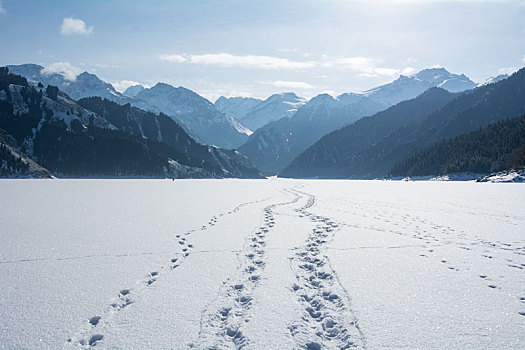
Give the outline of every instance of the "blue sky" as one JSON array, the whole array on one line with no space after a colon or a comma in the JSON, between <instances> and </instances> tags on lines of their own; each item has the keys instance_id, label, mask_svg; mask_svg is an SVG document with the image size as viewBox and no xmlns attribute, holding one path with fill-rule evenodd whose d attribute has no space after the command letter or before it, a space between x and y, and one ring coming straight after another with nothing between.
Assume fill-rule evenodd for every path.
<instances>
[{"instance_id":1,"label":"blue sky","mask_svg":"<svg viewBox=\"0 0 525 350\"><path fill-rule=\"evenodd\" d=\"M86 70L113 84L120 90L135 82L151 86L160 81L189 88L212 100L221 95L266 97L275 92L294 91L309 98L321 92L338 93L365 90L418 70L434 66L442 66L455 73L464 73L476 82L503 72L511 72L525 65L525 1L439 0L332 1L237 1L230 0L204 1L52 1L0 0L0 30L3 37L0 54L0 65L34 63L68 71L69 75Z\"/></svg>"}]
</instances>

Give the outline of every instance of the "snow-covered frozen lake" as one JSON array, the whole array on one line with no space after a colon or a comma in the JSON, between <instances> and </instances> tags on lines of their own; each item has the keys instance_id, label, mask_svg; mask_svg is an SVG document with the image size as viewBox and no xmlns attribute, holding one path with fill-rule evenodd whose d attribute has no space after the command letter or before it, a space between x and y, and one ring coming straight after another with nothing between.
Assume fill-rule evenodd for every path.
<instances>
[{"instance_id":1,"label":"snow-covered frozen lake","mask_svg":"<svg viewBox=\"0 0 525 350\"><path fill-rule=\"evenodd\" d=\"M525 185L452 182L311 181L274 179L262 180L1 180L0 190L0 349L90 348L113 349L245 348L249 349L336 348L525 348Z\"/></svg>"}]
</instances>

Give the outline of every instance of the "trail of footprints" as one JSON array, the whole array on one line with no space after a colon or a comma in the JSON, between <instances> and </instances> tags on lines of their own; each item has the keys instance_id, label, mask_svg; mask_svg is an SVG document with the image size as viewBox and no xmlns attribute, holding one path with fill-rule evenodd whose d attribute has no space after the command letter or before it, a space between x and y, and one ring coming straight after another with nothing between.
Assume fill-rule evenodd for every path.
<instances>
[{"instance_id":1,"label":"trail of footprints","mask_svg":"<svg viewBox=\"0 0 525 350\"><path fill-rule=\"evenodd\" d=\"M307 194L308 202L301 208L297 210L300 217L306 217L317 224L307 238L305 246L299 249L292 261L297 281L291 288L292 292L296 294L299 302L304 308L303 314L300 320L289 326L290 332L300 347L312 350L327 348L345 349L365 346L364 337L359 327L357 320L353 315L349 305L350 301L348 294L339 282L337 275L331 266L328 257L322 251L328 241L332 238L334 231L338 229L339 224L326 217L314 215L306 211L315 203L315 197Z\"/></svg>"},{"instance_id":2,"label":"trail of footprints","mask_svg":"<svg viewBox=\"0 0 525 350\"><path fill-rule=\"evenodd\" d=\"M249 311L252 306L252 296L255 289L259 284L261 279L261 273L265 270L266 263L264 259L267 233L275 226L274 209L279 206L289 205L297 202L301 196L296 195L292 201L270 205L263 209L263 224L246 239L243 251L238 257L240 263L237 269L238 273L234 280L225 282L225 289L222 296L223 304L216 310L205 309L201 316L201 327L198 340L207 344L199 344L198 348L205 348L212 349L230 347L239 349L250 343L242 331L242 326L248 323L251 319Z\"/></svg>"},{"instance_id":3,"label":"trail of footprints","mask_svg":"<svg viewBox=\"0 0 525 350\"><path fill-rule=\"evenodd\" d=\"M376 230L388 232L424 241L426 251L418 255L427 259L434 251L431 246L455 244L460 249L474 253L479 253L479 249L485 248L481 254L482 257L488 259L495 259L492 249L507 251L518 256L525 255L525 247L521 246L522 242L518 242L506 243L498 241L494 242L485 240L480 238L468 238L464 232L458 232L452 227L440 225L428 220L407 213L399 217L403 223L394 221L398 218L396 213L388 214L376 212L372 214L374 219L392 223L395 226L401 227L402 231L397 231L381 229ZM522 270L525 268L525 264L517 262L512 259L504 259L503 263L510 268ZM452 271L460 271L460 269L441 257L440 261L446 268ZM494 284L487 284L488 288L495 289L500 289L502 288ZM435 232L440 231L444 237L436 237ZM492 281L485 275L478 276L487 281ZM414 232L410 234L405 233L406 230ZM431 230L424 230L425 227Z\"/></svg>"},{"instance_id":4,"label":"trail of footprints","mask_svg":"<svg viewBox=\"0 0 525 350\"><path fill-rule=\"evenodd\" d=\"M409 214L406 214L400 217L407 223L403 228L406 228L412 224L415 225L416 233L412 234L412 238L424 239L428 245L432 242L443 244L456 244L459 249L479 254L479 248L483 250L481 257L491 260L497 260L494 255L495 250L503 250L519 256L525 255L525 247L520 246L521 242L504 243L499 241L494 242L478 238L467 238L465 233L461 232L456 232L453 228L436 224L431 222ZM515 269L524 270L525 264L519 263L512 259L500 259L506 266ZM487 283L488 288L496 290L501 290L502 288L496 284L493 280L484 274L480 274L479 278ZM448 269L452 271L459 271L461 270L443 258L439 261ZM431 233L440 229L443 234L450 236L453 240L440 239L436 237ZM417 224L423 224L432 228L429 234ZM435 250L425 247L431 255ZM421 257L430 257L426 254L420 254ZM525 298L520 298L521 303L525 303ZM459 238L462 242L453 241ZM525 315L525 312L519 312L520 315ZM402 235L404 234L398 231L398 234ZM393 225L399 225L397 222Z\"/></svg>"},{"instance_id":5,"label":"trail of footprints","mask_svg":"<svg viewBox=\"0 0 525 350\"><path fill-rule=\"evenodd\" d=\"M71 337L66 341L69 343L75 343L79 346L85 348L93 347L99 342L103 340L104 336L97 332L97 327L102 320L110 321L115 313L120 311L133 303L132 295L137 294L146 288L152 286L160 276L162 272L173 270L180 266L183 260L189 256L194 245L187 240L195 230L190 230L182 234L176 234L175 237L182 250L174 257L170 259L169 265L163 266L157 271L153 271L148 274L144 280L138 282L135 288L123 289L119 292L102 316L98 315L93 316L88 319L88 327L86 331L75 336ZM260 200L242 203L226 213L222 213L212 217L207 224L202 226L200 231L203 231L216 225L221 216L238 212L242 207L268 200L268 197Z\"/></svg>"}]
</instances>

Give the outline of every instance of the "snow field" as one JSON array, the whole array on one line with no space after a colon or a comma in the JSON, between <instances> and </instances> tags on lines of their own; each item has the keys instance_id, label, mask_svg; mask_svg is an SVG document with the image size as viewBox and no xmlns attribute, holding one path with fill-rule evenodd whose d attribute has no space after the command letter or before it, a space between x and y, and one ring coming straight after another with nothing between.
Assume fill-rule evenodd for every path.
<instances>
[{"instance_id":1,"label":"snow field","mask_svg":"<svg viewBox=\"0 0 525 350\"><path fill-rule=\"evenodd\" d=\"M523 275L525 247L524 187L518 184L358 181L313 181L272 179L267 180L7 180L0 182L0 274L6 282L0 292L0 348L110 348L218 348L222 349L299 348L522 348L525 331L525 287Z\"/></svg>"}]
</instances>

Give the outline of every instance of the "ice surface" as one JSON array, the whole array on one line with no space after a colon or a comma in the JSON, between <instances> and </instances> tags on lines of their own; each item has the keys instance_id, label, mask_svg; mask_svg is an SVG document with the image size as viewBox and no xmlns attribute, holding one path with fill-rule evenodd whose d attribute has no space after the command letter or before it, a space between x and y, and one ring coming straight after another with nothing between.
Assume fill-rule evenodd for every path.
<instances>
[{"instance_id":1,"label":"ice surface","mask_svg":"<svg viewBox=\"0 0 525 350\"><path fill-rule=\"evenodd\" d=\"M272 179L262 180L1 180L0 187L0 276L4 282L0 291L0 348L98 348L102 349L125 348L330 348L523 348L525 329L525 287L523 271L525 264L525 185L463 182L315 181Z\"/></svg>"}]
</instances>

